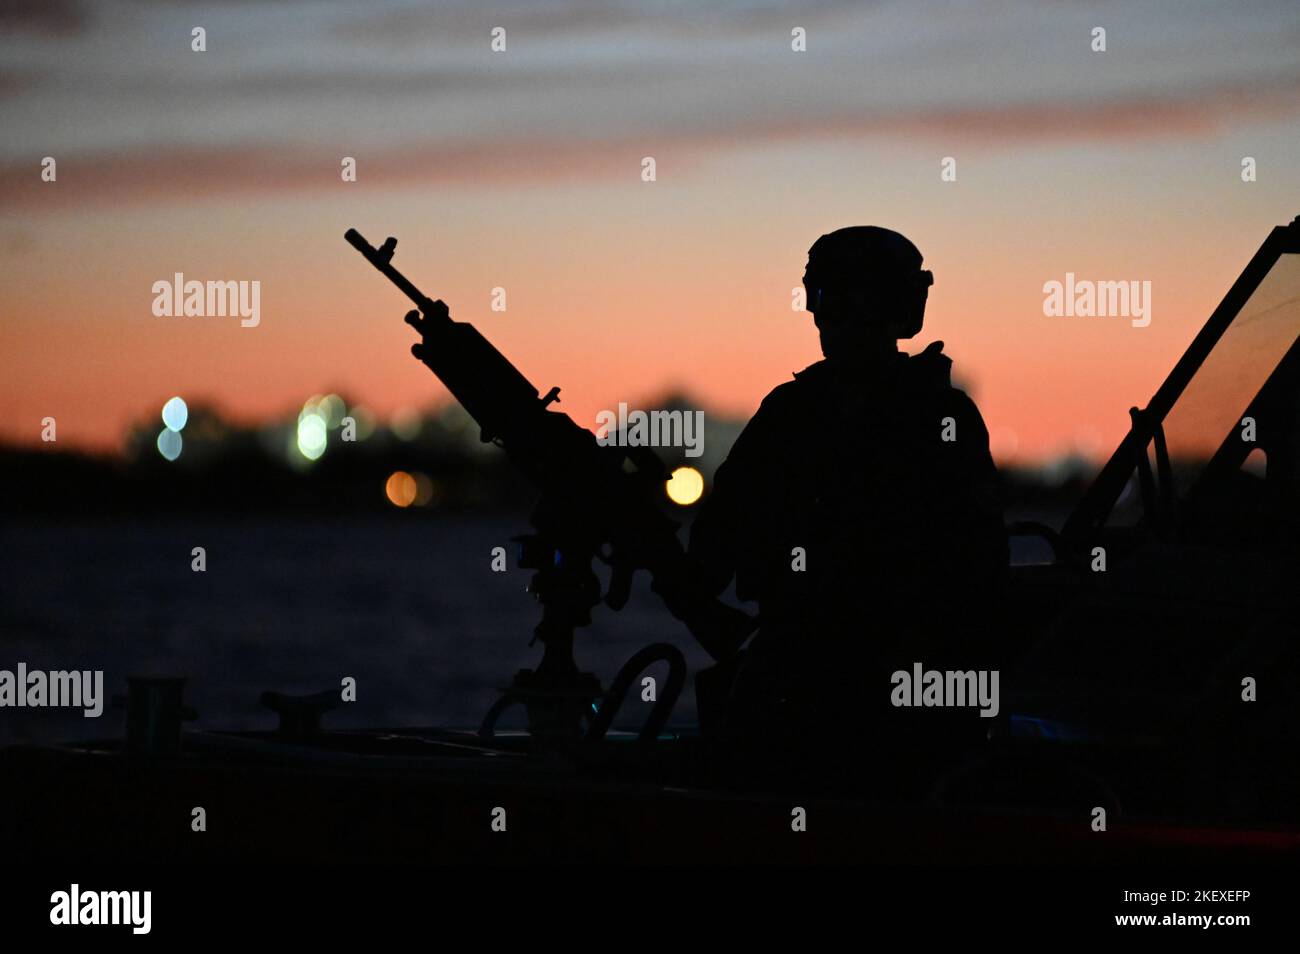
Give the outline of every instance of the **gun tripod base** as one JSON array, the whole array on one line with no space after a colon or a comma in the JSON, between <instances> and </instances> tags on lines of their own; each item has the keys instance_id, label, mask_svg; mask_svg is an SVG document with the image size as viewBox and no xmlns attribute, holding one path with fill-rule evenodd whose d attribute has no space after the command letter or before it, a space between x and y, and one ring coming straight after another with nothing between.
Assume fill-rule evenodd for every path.
<instances>
[{"instance_id":1,"label":"gun tripod base","mask_svg":"<svg viewBox=\"0 0 1300 954\"><path fill-rule=\"evenodd\" d=\"M581 740L585 733L585 722L594 716L595 701L603 695L599 679L594 674L575 671L558 675L525 669L518 671L511 684L486 715L479 729L479 737L487 741L493 737L497 720L510 706L522 704L527 712L528 730L536 749L545 750L566 748Z\"/></svg>"},{"instance_id":2,"label":"gun tripod base","mask_svg":"<svg viewBox=\"0 0 1300 954\"><path fill-rule=\"evenodd\" d=\"M594 714L595 701L603 694L599 678L591 673L575 672L560 678L525 669L517 673L509 691L523 702L527 713L530 734L538 745L545 747L579 740L584 733L586 721Z\"/></svg>"}]
</instances>

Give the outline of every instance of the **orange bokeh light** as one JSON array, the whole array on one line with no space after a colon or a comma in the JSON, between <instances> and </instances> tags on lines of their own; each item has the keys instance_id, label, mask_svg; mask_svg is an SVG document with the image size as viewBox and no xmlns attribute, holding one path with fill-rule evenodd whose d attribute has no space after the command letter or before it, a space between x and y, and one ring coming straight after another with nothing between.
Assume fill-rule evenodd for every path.
<instances>
[{"instance_id":1,"label":"orange bokeh light","mask_svg":"<svg viewBox=\"0 0 1300 954\"><path fill-rule=\"evenodd\" d=\"M407 508L415 501L417 494L417 482L409 473L398 471L390 475L386 482L385 489L386 496L391 503L400 508Z\"/></svg>"}]
</instances>

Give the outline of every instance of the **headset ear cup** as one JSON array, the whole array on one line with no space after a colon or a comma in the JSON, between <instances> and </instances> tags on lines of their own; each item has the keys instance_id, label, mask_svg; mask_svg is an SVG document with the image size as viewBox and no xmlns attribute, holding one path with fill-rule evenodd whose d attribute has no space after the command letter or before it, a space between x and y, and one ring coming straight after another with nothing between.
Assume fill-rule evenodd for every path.
<instances>
[{"instance_id":1,"label":"headset ear cup","mask_svg":"<svg viewBox=\"0 0 1300 954\"><path fill-rule=\"evenodd\" d=\"M927 289L923 287L912 300L913 307L908 309L907 314L914 316L904 325L900 326L900 339L909 339L915 337L923 329L925 304L928 298Z\"/></svg>"}]
</instances>

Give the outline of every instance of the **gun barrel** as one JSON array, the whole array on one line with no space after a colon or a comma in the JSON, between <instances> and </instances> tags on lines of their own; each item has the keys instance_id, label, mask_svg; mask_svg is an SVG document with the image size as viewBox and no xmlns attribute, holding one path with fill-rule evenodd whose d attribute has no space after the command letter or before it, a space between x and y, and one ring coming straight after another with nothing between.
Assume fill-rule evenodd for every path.
<instances>
[{"instance_id":1,"label":"gun barrel","mask_svg":"<svg viewBox=\"0 0 1300 954\"><path fill-rule=\"evenodd\" d=\"M409 298L413 301L423 313L431 310L434 301L426 296L398 270L391 263L391 252L386 254L373 246L355 229L348 229L344 236L345 240L354 247Z\"/></svg>"}]
</instances>

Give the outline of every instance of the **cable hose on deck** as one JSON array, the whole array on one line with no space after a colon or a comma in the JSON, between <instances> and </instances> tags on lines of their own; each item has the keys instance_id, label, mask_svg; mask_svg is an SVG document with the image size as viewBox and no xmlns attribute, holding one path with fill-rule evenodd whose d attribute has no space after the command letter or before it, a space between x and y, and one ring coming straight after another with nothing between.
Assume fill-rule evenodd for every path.
<instances>
[{"instance_id":1,"label":"cable hose on deck","mask_svg":"<svg viewBox=\"0 0 1300 954\"><path fill-rule=\"evenodd\" d=\"M676 646L666 643L655 643L635 653L618 672L605 695L585 738L589 743L601 740L609 729L635 677L653 663L663 661L669 663L669 673L665 685L657 695L652 709L638 736L638 742L642 744L655 741L666 723L685 683L686 663L683 654Z\"/></svg>"}]
</instances>

